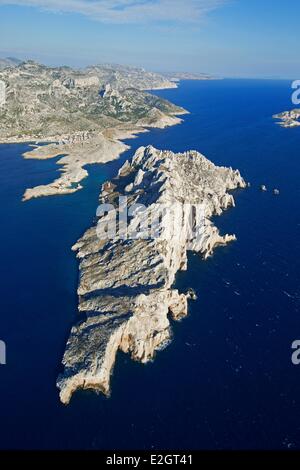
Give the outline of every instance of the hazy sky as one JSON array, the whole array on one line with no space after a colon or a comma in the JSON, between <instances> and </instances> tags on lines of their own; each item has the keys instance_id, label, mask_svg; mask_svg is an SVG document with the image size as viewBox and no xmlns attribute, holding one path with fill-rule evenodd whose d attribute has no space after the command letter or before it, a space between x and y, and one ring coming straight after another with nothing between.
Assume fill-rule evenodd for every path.
<instances>
[{"instance_id":1,"label":"hazy sky","mask_svg":"<svg viewBox=\"0 0 300 470\"><path fill-rule=\"evenodd\" d=\"M158 71L179 71L206 72L223 76L292 78L300 79L300 64L298 48L300 11L300 0L63 0L0 0L0 56L12 55L22 59L31 58L53 65L62 64L81 66L99 62L111 62L138 65Z\"/></svg>"}]
</instances>

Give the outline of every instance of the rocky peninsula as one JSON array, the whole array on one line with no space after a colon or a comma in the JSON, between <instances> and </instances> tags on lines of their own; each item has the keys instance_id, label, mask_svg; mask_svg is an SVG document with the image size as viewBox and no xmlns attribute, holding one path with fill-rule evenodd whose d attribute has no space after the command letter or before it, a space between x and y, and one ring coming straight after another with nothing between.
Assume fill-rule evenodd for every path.
<instances>
[{"instance_id":1,"label":"rocky peninsula","mask_svg":"<svg viewBox=\"0 0 300 470\"><path fill-rule=\"evenodd\" d=\"M10 61L0 71L0 80L5 84L5 103L0 108L0 143L21 142L35 142L39 145L24 154L25 158L45 159L61 156L57 162L62 174L52 183L27 189L23 197L23 201L37 197L72 193L82 188L80 183L88 174L86 165L94 163L104 163L117 157L128 147L120 140L131 137L152 127L161 128L178 124L182 121L177 115L188 113L183 109L144 90L150 89L173 88L177 85L160 75L136 68L106 65L89 67L83 70L75 70L68 67L47 67L32 61L19 63Z\"/></svg>"},{"instance_id":2,"label":"rocky peninsula","mask_svg":"<svg viewBox=\"0 0 300 470\"><path fill-rule=\"evenodd\" d=\"M274 115L273 118L276 119L281 120L276 124L278 124L282 127L287 128L297 127L300 126L300 109L294 109L290 111L286 111L282 113Z\"/></svg>"},{"instance_id":3,"label":"rocky peninsula","mask_svg":"<svg viewBox=\"0 0 300 470\"><path fill-rule=\"evenodd\" d=\"M163 73L164 77L165 77L169 80L175 83L180 81L183 80L192 80L196 81L209 80L218 80L221 78L219 77L213 76L209 74L201 73L178 72L177 72L172 72L174 73Z\"/></svg>"},{"instance_id":4,"label":"rocky peninsula","mask_svg":"<svg viewBox=\"0 0 300 470\"><path fill-rule=\"evenodd\" d=\"M60 399L65 404L69 403L72 395L77 389L90 389L110 395L110 379L118 350L130 354L132 359L144 363L153 360L157 351L165 347L171 339L171 319L179 320L187 315L189 293L180 293L174 286L176 272L187 269L187 252L192 251L205 258L211 255L216 247L236 240L234 235L222 236L210 218L235 205L233 195L228 192L237 188L243 188L247 185L237 170L216 166L195 150L176 154L170 151L160 151L150 146L139 148L131 160L125 163L114 180L104 184L100 196L100 203L107 204L107 212L99 216L96 222L78 241L73 248L80 262L80 277L78 286L80 321L72 328L63 359L64 372L58 378L57 385L60 390ZM116 213L120 213L120 196L126 199L132 208L127 222L127 237L117 236L111 239L100 236L102 227L115 220ZM164 208L162 220L166 217L167 223L162 225L156 236L148 236L147 230L150 212L157 213L159 206ZM168 219L169 211L174 215Z\"/></svg>"}]
</instances>

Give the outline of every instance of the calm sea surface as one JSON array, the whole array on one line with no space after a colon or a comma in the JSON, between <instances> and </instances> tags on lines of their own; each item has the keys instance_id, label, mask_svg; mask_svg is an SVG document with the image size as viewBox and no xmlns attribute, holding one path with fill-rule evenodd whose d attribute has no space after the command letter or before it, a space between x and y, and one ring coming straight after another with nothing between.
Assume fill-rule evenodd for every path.
<instances>
[{"instance_id":1,"label":"calm sea surface","mask_svg":"<svg viewBox=\"0 0 300 470\"><path fill-rule=\"evenodd\" d=\"M0 366L0 448L110 449L145 448L201 449L300 448L300 368L291 364L291 343L300 337L300 128L283 129L275 125L271 115L292 107L290 83L283 81L224 80L207 82L182 82L178 90L167 90L156 93L190 110L182 125L164 130L155 130L129 142L133 149L107 165L89 166L90 177L84 181L84 189L72 195L43 198L22 203L21 196L26 188L52 181L57 174L56 160L41 161L25 160L20 156L29 147L25 145L0 145L0 245L1 249L0 280L1 301L0 338L7 343L7 366ZM239 241L216 251L214 257L205 262L196 255L190 256L188 272L178 274L177 285L181 290L192 286L197 292L198 300L190 305L188 318L173 326L174 341L148 366L134 363L124 354L118 355L112 382L111 399L88 392L76 392L68 408L60 404L55 384L66 340L77 313L77 261L71 250L72 245L92 223L102 182L114 176L122 162L139 146L148 144L176 151L198 149L215 163L239 168L242 174L252 185L250 189L235 192L236 206L214 220L222 232L235 233ZM270 191L264 194L257 188L265 183ZM281 190L276 198L271 190L275 186Z\"/></svg>"}]
</instances>

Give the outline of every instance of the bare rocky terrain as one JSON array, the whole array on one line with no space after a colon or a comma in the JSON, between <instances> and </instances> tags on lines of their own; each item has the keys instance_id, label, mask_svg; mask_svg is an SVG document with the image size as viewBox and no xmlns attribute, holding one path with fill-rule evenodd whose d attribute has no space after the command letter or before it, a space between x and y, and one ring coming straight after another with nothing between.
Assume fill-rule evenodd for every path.
<instances>
[{"instance_id":1,"label":"bare rocky terrain","mask_svg":"<svg viewBox=\"0 0 300 470\"><path fill-rule=\"evenodd\" d=\"M87 176L86 164L103 163L118 157L120 153L128 148L120 140L152 127L162 128L180 123L180 119L177 115L186 114L185 110L167 101L145 91L145 89L172 88L177 86L160 75L144 71L143 69L107 65L90 67L83 70L75 70L68 67L52 68L30 61L17 64L9 64L0 71L0 80L5 88L5 101L0 108L0 143L17 142L49 142L47 146L38 146L25 154L25 158L47 159L62 155L58 162L62 170L62 175L52 183L28 189L24 194L23 201L36 197L70 193L81 189L80 181Z\"/></svg>"},{"instance_id":2,"label":"bare rocky terrain","mask_svg":"<svg viewBox=\"0 0 300 470\"><path fill-rule=\"evenodd\" d=\"M234 206L234 198L228 191L247 186L237 170L216 166L196 151L175 154L169 151L160 151L150 146L138 149L131 161L126 161L115 180L103 184L100 203L110 204L105 214L100 215L95 225L91 227L73 247L80 261L80 275L78 291L81 321L72 328L63 359L64 371L58 379L61 401L67 405L76 389L90 389L110 395L110 379L118 349L130 354L132 359L145 363L153 359L157 351L166 346L171 338L170 319L179 320L187 315L189 293L181 293L173 287L177 271L187 269L187 251L193 251L205 258L211 255L216 247L236 240L234 235L221 235L210 219L214 215L220 215L226 208ZM106 233L105 227L115 220L117 211L120 215L119 196L126 196L131 209L128 219L127 237L120 237L120 218L118 224L119 234L111 239L102 235ZM147 232L150 214L156 214L164 207L162 223L156 237Z\"/></svg>"}]
</instances>

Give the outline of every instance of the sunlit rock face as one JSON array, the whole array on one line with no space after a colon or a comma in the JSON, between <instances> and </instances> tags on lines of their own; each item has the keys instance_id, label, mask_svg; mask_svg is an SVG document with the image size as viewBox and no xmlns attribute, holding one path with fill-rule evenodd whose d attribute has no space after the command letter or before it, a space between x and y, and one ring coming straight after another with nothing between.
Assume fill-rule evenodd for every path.
<instances>
[{"instance_id":1,"label":"sunlit rock face","mask_svg":"<svg viewBox=\"0 0 300 470\"><path fill-rule=\"evenodd\" d=\"M187 315L189 294L179 292L174 286L176 272L188 269L187 252L192 250L205 258L212 255L214 248L236 239L234 235L222 236L210 220L213 215L219 215L226 209L234 205L233 196L227 191L247 186L237 170L216 166L195 150L176 154L169 151L160 151L150 146L138 149L131 161L126 161L114 180L103 185L99 203L107 205L105 213L98 212L97 223L84 234L74 247L80 261L79 300L79 310L83 316L82 321L72 328L63 359L64 371L58 379L61 402L68 403L75 389L92 389L110 395L110 379L118 349L130 354L133 359L145 363L153 359L157 351L167 345L171 338L170 317L177 321ZM126 224L122 216L125 202L128 206ZM110 240L108 227L116 228Z\"/></svg>"}]
</instances>

